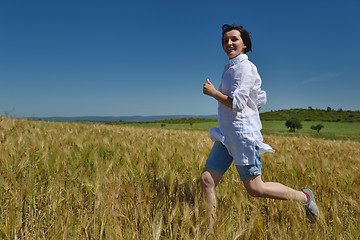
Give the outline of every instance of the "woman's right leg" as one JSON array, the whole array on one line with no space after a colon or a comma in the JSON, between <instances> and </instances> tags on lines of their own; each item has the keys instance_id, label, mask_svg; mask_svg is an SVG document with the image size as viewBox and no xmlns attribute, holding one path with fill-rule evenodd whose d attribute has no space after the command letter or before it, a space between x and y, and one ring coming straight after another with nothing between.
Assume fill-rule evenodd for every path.
<instances>
[{"instance_id":1,"label":"woman's right leg","mask_svg":"<svg viewBox=\"0 0 360 240\"><path fill-rule=\"evenodd\" d=\"M208 210L209 220L209 230L208 228L209 233L213 233L213 227L215 219L216 209L217 205L216 188L223 174L220 172L216 170L209 168L205 167L201 175L200 180L202 191L205 198L206 205Z\"/></svg>"}]
</instances>

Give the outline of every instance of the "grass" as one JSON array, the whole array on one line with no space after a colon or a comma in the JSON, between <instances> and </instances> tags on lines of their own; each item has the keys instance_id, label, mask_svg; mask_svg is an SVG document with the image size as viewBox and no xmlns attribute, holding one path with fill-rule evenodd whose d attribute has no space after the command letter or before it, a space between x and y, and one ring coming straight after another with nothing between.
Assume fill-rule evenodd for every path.
<instances>
[{"instance_id":1,"label":"grass","mask_svg":"<svg viewBox=\"0 0 360 240\"><path fill-rule=\"evenodd\" d=\"M98 124L59 123L0 118L0 239L201 239L207 227L207 218L198 180L212 145L207 131L186 131L160 128L143 128L127 126L109 126ZM263 170L263 179L267 181L278 181L294 188L308 187L312 189L320 209L320 218L316 224L307 223L303 207L294 202L252 198L245 191L234 167L225 174L218 187L218 208L215 229L216 239L360 239L360 143L355 141L328 140L300 137L265 135L263 140L275 149L276 154L262 154Z\"/></svg>"},{"instance_id":2,"label":"grass","mask_svg":"<svg viewBox=\"0 0 360 240\"><path fill-rule=\"evenodd\" d=\"M266 135L274 135L298 137L306 137L319 138L333 140L345 140L360 141L360 123L334 122L326 122L306 121L302 121L303 129L298 130L294 133L289 132L285 125L285 121L263 121L262 124L263 126L262 133ZM218 122L202 122L200 123L194 123L191 125L187 123L185 124L166 124L162 128L162 123L127 123L126 126L142 127L147 128L156 128L171 129L193 131L209 131L210 128L214 127L218 127ZM320 123L325 126L319 133L309 128L313 125L316 125Z\"/></svg>"}]
</instances>

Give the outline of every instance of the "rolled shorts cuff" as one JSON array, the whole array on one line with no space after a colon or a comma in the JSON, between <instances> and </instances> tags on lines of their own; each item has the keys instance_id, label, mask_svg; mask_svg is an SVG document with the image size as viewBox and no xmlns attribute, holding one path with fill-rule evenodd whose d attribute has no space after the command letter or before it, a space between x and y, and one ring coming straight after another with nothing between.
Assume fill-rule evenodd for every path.
<instances>
[{"instance_id":1,"label":"rolled shorts cuff","mask_svg":"<svg viewBox=\"0 0 360 240\"><path fill-rule=\"evenodd\" d=\"M258 147L256 147L255 150L255 160L254 164L246 165L242 166L240 165L236 165L236 168L240 176L240 178L243 182L244 181L248 179L253 176L260 175L261 175L261 171L262 167L261 159L259 154Z\"/></svg>"}]
</instances>

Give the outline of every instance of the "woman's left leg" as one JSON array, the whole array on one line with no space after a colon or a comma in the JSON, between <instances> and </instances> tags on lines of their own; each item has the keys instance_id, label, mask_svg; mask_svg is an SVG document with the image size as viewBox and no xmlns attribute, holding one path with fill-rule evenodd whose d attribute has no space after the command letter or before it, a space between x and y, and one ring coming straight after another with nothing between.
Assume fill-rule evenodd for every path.
<instances>
[{"instance_id":1,"label":"woman's left leg","mask_svg":"<svg viewBox=\"0 0 360 240\"><path fill-rule=\"evenodd\" d=\"M251 196L256 197L262 197L275 199L286 200L293 200L298 201L304 203L307 201L307 196L303 192L295 190L282 184L275 182L263 182L260 175L255 175L243 181L245 187L247 191Z\"/></svg>"}]
</instances>

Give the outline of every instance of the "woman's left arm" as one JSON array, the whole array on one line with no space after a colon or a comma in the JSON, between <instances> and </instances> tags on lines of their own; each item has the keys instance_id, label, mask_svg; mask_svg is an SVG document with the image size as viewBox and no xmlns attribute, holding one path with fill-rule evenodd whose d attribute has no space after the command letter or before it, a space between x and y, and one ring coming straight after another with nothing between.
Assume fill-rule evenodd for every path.
<instances>
[{"instance_id":1,"label":"woman's left arm","mask_svg":"<svg viewBox=\"0 0 360 240\"><path fill-rule=\"evenodd\" d=\"M233 85L233 89L230 94L229 96L233 98L233 105L232 107L233 111L240 112L246 107L250 98L250 94L251 92L254 88L255 83L259 77L256 67L248 62L247 64L243 64L240 69L240 67L236 69L235 69L233 78L236 84ZM257 104L257 102L254 103Z\"/></svg>"},{"instance_id":2,"label":"woman's left arm","mask_svg":"<svg viewBox=\"0 0 360 240\"><path fill-rule=\"evenodd\" d=\"M207 84L206 82L203 86L203 93L214 98L221 103L230 108L233 108L233 99L217 90L215 88L211 82L207 78Z\"/></svg>"}]
</instances>

